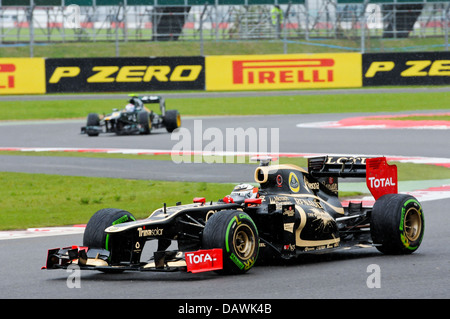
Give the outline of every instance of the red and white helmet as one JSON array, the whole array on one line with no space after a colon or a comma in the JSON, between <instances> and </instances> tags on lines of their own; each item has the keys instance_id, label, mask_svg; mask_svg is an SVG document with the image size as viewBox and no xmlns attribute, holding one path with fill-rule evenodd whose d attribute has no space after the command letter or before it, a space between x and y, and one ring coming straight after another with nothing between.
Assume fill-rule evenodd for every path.
<instances>
[{"instance_id":1,"label":"red and white helmet","mask_svg":"<svg viewBox=\"0 0 450 319\"><path fill-rule=\"evenodd\" d=\"M235 186L233 190L229 196L232 198L235 203L237 203L245 201L245 199L256 198L258 193L258 188L253 186L254 185L246 184L240 184L236 186Z\"/></svg>"}]
</instances>

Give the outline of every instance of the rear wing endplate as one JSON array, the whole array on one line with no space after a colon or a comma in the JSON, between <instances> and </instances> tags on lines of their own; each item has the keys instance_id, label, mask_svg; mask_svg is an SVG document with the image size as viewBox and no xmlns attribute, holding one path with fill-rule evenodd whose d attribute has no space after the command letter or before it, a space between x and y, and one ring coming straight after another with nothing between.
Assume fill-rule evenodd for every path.
<instances>
[{"instance_id":1,"label":"rear wing endplate","mask_svg":"<svg viewBox=\"0 0 450 319\"><path fill-rule=\"evenodd\" d=\"M397 165L389 165L387 162L385 157L380 157L378 158L368 158L366 162L366 172L366 184L371 193L376 200L380 197L386 194L394 194L398 193Z\"/></svg>"},{"instance_id":2,"label":"rear wing endplate","mask_svg":"<svg viewBox=\"0 0 450 319\"><path fill-rule=\"evenodd\" d=\"M313 177L319 179L334 177L350 178L365 178L367 186L375 200L384 195L398 192L397 168L396 165L389 165L384 157L369 158L363 157L329 156L308 158L308 172Z\"/></svg>"}]
</instances>

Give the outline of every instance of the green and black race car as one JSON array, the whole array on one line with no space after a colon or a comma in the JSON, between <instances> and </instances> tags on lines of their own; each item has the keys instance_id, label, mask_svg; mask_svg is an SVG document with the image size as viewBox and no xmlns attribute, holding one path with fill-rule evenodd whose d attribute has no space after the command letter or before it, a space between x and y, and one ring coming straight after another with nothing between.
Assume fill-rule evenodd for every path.
<instances>
[{"instance_id":1,"label":"green and black race car","mask_svg":"<svg viewBox=\"0 0 450 319\"><path fill-rule=\"evenodd\" d=\"M117 109L113 109L112 113L102 116L96 113L90 113L87 117L87 124L81 128L81 133L90 136L97 136L101 133L116 133L117 135L140 134L150 134L152 129L165 128L168 132L172 132L177 128L181 126L181 118L180 113L176 110L166 110L165 99L160 96L144 96L140 97L135 95L131 95L127 105L121 110ZM144 104L151 104L154 103L159 103L161 114L157 114L147 108Z\"/></svg>"},{"instance_id":2,"label":"green and black race car","mask_svg":"<svg viewBox=\"0 0 450 319\"><path fill-rule=\"evenodd\" d=\"M192 203L160 207L146 219L136 221L131 213L120 209L105 208L95 213L88 222L84 234L83 245L48 250L45 269L63 269L75 264L82 269L110 272L135 271L173 271L178 270L191 272L214 271L227 274L237 274L246 272L259 262L275 259L291 259L303 254L361 247L374 247L385 254L410 254L417 250L421 243L424 233L424 216L421 205L413 196L397 193L397 166L388 165L385 158L339 157L324 157L308 158L308 170L292 165L270 165L270 161L261 161L254 174L255 184L239 184L230 194L215 201L207 201L202 197L195 197ZM375 200L373 205L359 201L347 203L339 201L337 184L338 178L354 178L366 177L367 185ZM157 241L157 247L150 260L141 260L144 245L151 240ZM177 249L168 249L174 241Z\"/></svg>"}]
</instances>

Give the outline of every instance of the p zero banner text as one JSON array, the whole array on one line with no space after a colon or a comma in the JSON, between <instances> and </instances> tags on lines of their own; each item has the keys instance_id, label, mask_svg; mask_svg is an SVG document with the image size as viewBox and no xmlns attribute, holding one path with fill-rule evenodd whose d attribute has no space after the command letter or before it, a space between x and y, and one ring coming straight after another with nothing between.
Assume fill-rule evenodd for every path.
<instances>
[{"instance_id":1,"label":"p zero banner text","mask_svg":"<svg viewBox=\"0 0 450 319\"><path fill-rule=\"evenodd\" d=\"M153 58L90 58L68 59L46 59L46 75L47 93L68 92L98 92L176 90L205 90L205 70L203 57L157 57Z\"/></svg>"},{"instance_id":2,"label":"p zero banner text","mask_svg":"<svg viewBox=\"0 0 450 319\"><path fill-rule=\"evenodd\" d=\"M363 86L369 86L392 85L446 85L450 84L450 52L414 52L410 53L393 53L363 54Z\"/></svg>"}]
</instances>

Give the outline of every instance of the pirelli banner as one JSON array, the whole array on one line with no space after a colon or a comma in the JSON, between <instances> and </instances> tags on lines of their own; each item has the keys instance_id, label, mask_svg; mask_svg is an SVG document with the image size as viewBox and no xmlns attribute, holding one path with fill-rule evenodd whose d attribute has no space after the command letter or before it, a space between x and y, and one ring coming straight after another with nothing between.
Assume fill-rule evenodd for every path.
<instances>
[{"instance_id":1,"label":"pirelli banner","mask_svg":"<svg viewBox=\"0 0 450 319\"><path fill-rule=\"evenodd\" d=\"M310 54L264 55L214 56L207 56L205 64L207 69L206 76L206 90L259 90L282 89L327 88L362 87L361 71L362 63L362 55L358 53L334 53L332 54Z\"/></svg>"},{"instance_id":2,"label":"pirelli banner","mask_svg":"<svg viewBox=\"0 0 450 319\"><path fill-rule=\"evenodd\" d=\"M43 94L46 92L45 81L45 60L42 58L0 58L0 95L5 94L5 95L14 94Z\"/></svg>"},{"instance_id":3,"label":"pirelli banner","mask_svg":"<svg viewBox=\"0 0 450 319\"><path fill-rule=\"evenodd\" d=\"M360 54L356 53L299 54L257 55L170 57L88 58L45 59L41 58L0 58L0 95L87 92L115 92L189 90L223 91L228 90L265 90L338 88L387 85L450 85L450 51L435 52L379 53Z\"/></svg>"},{"instance_id":4,"label":"pirelli banner","mask_svg":"<svg viewBox=\"0 0 450 319\"><path fill-rule=\"evenodd\" d=\"M47 93L74 92L98 92L131 91L179 90L205 90L205 74L204 57L157 57L153 58L131 57L129 58L86 58L64 59L47 59L45 65Z\"/></svg>"},{"instance_id":5,"label":"pirelli banner","mask_svg":"<svg viewBox=\"0 0 450 319\"><path fill-rule=\"evenodd\" d=\"M395 53L363 54L363 86L393 85L450 85L450 52L427 52Z\"/></svg>"}]
</instances>

